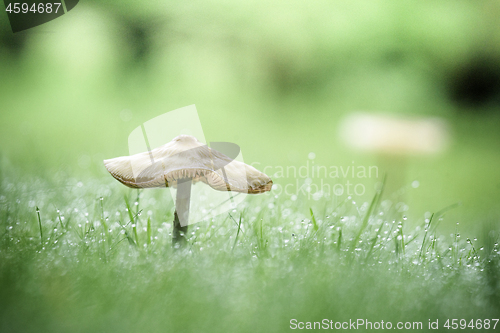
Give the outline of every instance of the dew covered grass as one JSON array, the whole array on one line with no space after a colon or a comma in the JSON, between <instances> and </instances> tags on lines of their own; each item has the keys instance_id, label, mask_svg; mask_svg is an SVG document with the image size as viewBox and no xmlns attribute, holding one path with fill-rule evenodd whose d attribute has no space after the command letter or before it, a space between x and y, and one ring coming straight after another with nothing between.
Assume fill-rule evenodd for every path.
<instances>
[{"instance_id":1,"label":"dew covered grass","mask_svg":"<svg viewBox=\"0 0 500 333\"><path fill-rule=\"evenodd\" d=\"M171 242L173 203L165 190L128 190L109 178L80 181L66 177L27 178L3 174L0 190L0 332L269 332L290 330L290 319L307 322L324 320L345 321L360 319L398 322L421 321L426 329L429 320L497 318L500 310L500 252L498 231L485 226L476 239L460 235L460 224L452 234L440 235L439 222L446 217L446 209L410 222L391 201L384 199L383 191L375 192L371 202L354 202L353 198L322 198L313 204L299 197L294 202L287 196L261 195L250 196L234 210L208 221L191 225L187 236L189 245L184 249L172 249Z\"/></svg>"}]
</instances>

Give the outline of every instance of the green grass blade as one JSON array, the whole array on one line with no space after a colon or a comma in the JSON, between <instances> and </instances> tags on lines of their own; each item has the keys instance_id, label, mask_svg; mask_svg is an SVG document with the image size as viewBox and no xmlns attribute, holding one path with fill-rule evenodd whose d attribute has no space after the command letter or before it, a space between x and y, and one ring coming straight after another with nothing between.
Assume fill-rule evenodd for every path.
<instances>
[{"instance_id":1,"label":"green grass blade","mask_svg":"<svg viewBox=\"0 0 500 333\"><path fill-rule=\"evenodd\" d=\"M317 231L318 230L318 226L315 216L314 216L312 208L310 208L310 213L314 231Z\"/></svg>"},{"instance_id":2,"label":"green grass blade","mask_svg":"<svg viewBox=\"0 0 500 333\"><path fill-rule=\"evenodd\" d=\"M337 250L339 253L341 249L342 239L342 230L340 227L339 232L337 243Z\"/></svg>"},{"instance_id":3,"label":"green grass blade","mask_svg":"<svg viewBox=\"0 0 500 333\"><path fill-rule=\"evenodd\" d=\"M362 221L362 225L359 231L354 239L352 243L352 245L353 251L357 246L358 242L363 232L366 228L368 224L369 219L374 211L376 207L379 203L384 190L386 180L386 176L384 176L381 189L377 191L373 198L371 203Z\"/></svg>"},{"instance_id":4,"label":"green grass blade","mask_svg":"<svg viewBox=\"0 0 500 333\"><path fill-rule=\"evenodd\" d=\"M59 209L56 208L57 216L58 214L58 219L62 229L64 229L64 225L62 221L61 215Z\"/></svg>"},{"instance_id":5,"label":"green grass blade","mask_svg":"<svg viewBox=\"0 0 500 333\"><path fill-rule=\"evenodd\" d=\"M233 245L232 251L234 251L235 246L236 246L239 234L241 229L241 225L242 219L241 214L240 216L238 226L237 234L235 238L235 241Z\"/></svg>"},{"instance_id":6,"label":"green grass blade","mask_svg":"<svg viewBox=\"0 0 500 333\"><path fill-rule=\"evenodd\" d=\"M147 224L147 245L149 246L151 243L151 221L150 217L148 217Z\"/></svg>"},{"instance_id":7,"label":"green grass blade","mask_svg":"<svg viewBox=\"0 0 500 333\"><path fill-rule=\"evenodd\" d=\"M130 223L134 223L135 219L134 220L134 216L132 212L126 196L124 196L124 199L126 206L130 221L132 222Z\"/></svg>"},{"instance_id":8,"label":"green grass blade","mask_svg":"<svg viewBox=\"0 0 500 333\"><path fill-rule=\"evenodd\" d=\"M133 244L139 246L138 239L136 228L135 219L134 214L133 214L126 196L124 196L124 199L128 213L131 224L132 222L133 227L133 231L135 235L135 242L129 237L128 232L125 230L127 238L129 238L129 242L132 240Z\"/></svg>"},{"instance_id":9,"label":"green grass blade","mask_svg":"<svg viewBox=\"0 0 500 333\"><path fill-rule=\"evenodd\" d=\"M432 233L434 233L438 226L440 222L440 219L444 214L445 213L450 210L460 206L462 204L460 203L456 203L442 209L436 213L435 212L435 217L437 217L439 219L433 224Z\"/></svg>"},{"instance_id":10,"label":"green grass blade","mask_svg":"<svg viewBox=\"0 0 500 333\"><path fill-rule=\"evenodd\" d=\"M100 204L101 211L99 212L101 213L100 216L101 224L104 230L105 235L109 245L110 247L112 242L111 235L109 234L109 230L108 227L106 223L106 220L104 216L103 200L102 196L99 200Z\"/></svg>"},{"instance_id":11,"label":"green grass blade","mask_svg":"<svg viewBox=\"0 0 500 333\"><path fill-rule=\"evenodd\" d=\"M41 241L41 245L43 245L43 235L42 226L41 222L40 211L37 205L36 207L36 212L38 217L38 221L40 234Z\"/></svg>"},{"instance_id":12,"label":"green grass blade","mask_svg":"<svg viewBox=\"0 0 500 333\"><path fill-rule=\"evenodd\" d=\"M435 215L436 214L432 214L426 228L425 227L425 232L421 247L419 256L419 260L420 260L422 256L423 250L424 249L427 237L427 235L429 232L431 225L432 222Z\"/></svg>"},{"instance_id":13,"label":"green grass blade","mask_svg":"<svg viewBox=\"0 0 500 333\"><path fill-rule=\"evenodd\" d=\"M140 193L140 189L138 189L137 192L137 197L136 201L137 205L136 207L135 222L133 225L133 230L135 238L136 243L139 247L140 244L138 235L137 230L137 225L139 221L140 212L139 207Z\"/></svg>"},{"instance_id":14,"label":"green grass blade","mask_svg":"<svg viewBox=\"0 0 500 333\"><path fill-rule=\"evenodd\" d=\"M365 260L369 258L369 257L373 251L374 247L376 244L379 238L379 236L382 230L384 225L384 221L382 221L376 233L376 234L373 239L369 249L366 255Z\"/></svg>"}]
</instances>

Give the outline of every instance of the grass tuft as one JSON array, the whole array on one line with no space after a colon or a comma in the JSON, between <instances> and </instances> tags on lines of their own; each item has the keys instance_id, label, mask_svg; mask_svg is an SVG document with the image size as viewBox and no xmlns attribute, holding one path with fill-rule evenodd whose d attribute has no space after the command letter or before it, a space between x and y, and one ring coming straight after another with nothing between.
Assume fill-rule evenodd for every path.
<instances>
[{"instance_id":1,"label":"grass tuft","mask_svg":"<svg viewBox=\"0 0 500 333\"><path fill-rule=\"evenodd\" d=\"M116 193L121 189L97 180L83 187L73 187L63 193L47 192L43 181L35 182L39 187L30 186L34 193L19 204L16 196L6 197L0 206L0 230L6 230L0 244L0 331L62 331L164 331L166 327L174 331L220 331L235 330L243 332L288 330L291 318L304 321L330 318L335 321L364 318L380 321L423 321L450 318L493 318L499 311L500 249L498 243L500 232L493 226L488 227L485 246L473 237L461 237L458 226L453 234L445 236L438 233L437 224L445 217L444 210L437 212L426 222L424 218L412 220L401 215L395 204L382 198L381 188L370 202L356 204L353 200L340 198L340 205L332 205L332 198L325 197L311 204L298 197L297 202L286 196L249 196L235 210L193 225L187 238L189 246L181 252L172 250L172 212L157 202L165 202L164 191L129 192L122 196ZM147 224L140 228L139 214L147 210ZM137 206L133 211L128 199L137 196ZM31 202L36 201L37 222L33 218ZM41 211L48 212L42 228ZM17 188L23 189L20 179Z\"/></svg>"}]
</instances>

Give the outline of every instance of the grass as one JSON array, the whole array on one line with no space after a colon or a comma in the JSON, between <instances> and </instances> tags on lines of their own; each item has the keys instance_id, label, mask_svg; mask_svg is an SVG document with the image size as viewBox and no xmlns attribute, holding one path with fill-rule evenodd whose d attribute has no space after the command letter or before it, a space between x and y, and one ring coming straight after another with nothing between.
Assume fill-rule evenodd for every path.
<instances>
[{"instance_id":1,"label":"grass","mask_svg":"<svg viewBox=\"0 0 500 333\"><path fill-rule=\"evenodd\" d=\"M67 177L39 178L26 179L3 173L0 191L0 332L7 332L152 332L199 331L269 332L289 330L291 318L301 322L319 322L326 318L338 322L361 319L377 322L422 322L425 330L429 321L439 320L440 330L448 319L496 319L500 310L500 249L498 245L498 231L487 227L481 241L460 236L460 225L452 235L439 235L438 222L445 217L445 211L437 212L421 221L409 221L379 190L370 203L355 203L352 198L323 198L311 204L299 197L295 202L285 196L264 195L250 196L236 209L213 219L190 226L188 244L184 250L174 250L171 245L173 205L165 190L128 190L110 179L89 179L83 183Z\"/></svg>"}]
</instances>

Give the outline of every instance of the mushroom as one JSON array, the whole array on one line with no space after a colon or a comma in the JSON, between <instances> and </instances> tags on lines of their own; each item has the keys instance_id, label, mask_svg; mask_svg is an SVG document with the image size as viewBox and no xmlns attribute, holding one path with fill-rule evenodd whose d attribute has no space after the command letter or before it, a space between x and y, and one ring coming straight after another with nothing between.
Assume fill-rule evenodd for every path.
<instances>
[{"instance_id":1,"label":"mushroom","mask_svg":"<svg viewBox=\"0 0 500 333\"><path fill-rule=\"evenodd\" d=\"M189 216L191 192L191 185L198 182L202 182L219 191L231 191L252 194L262 193L271 190L273 182L268 176L249 165L233 159L214 149L210 148L199 141L194 136L186 135L181 135L176 137L170 142L147 152L104 160L104 164L109 173L122 184L132 188L144 188L173 187L177 189L174 215L172 239L174 245L180 242L185 244L185 239L182 234L187 235Z\"/></svg>"},{"instance_id":2,"label":"mushroom","mask_svg":"<svg viewBox=\"0 0 500 333\"><path fill-rule=\"evenodd\" d=\"M444 150L448 143L448 134L446 126L443 120L436 118L426 118L414 119L384 115L355 114L346 118L343 123L341 132L344 139L348 144L357 149L390 155L431 154L438 153Z\"/></svg>"},{"instance_id":3,"label":"mushroom","mask_svg":"<svg viewBox=\"0 0 500 333\"><path fill-rule=\"evenodd\" d=\"M417 155L421 156L436 154L445 150L449 143L449 136L448 129L444 120L435 117L409 118L391 115L381 115L356 113L345 118L341 125L341 136L348 145L361 151L374 153L384 169L390 171L390 177L395 178L392 182L393 190L399 190L404 184L406 173L406 168L408 156Z\"/></svg>"}]
</instances>

